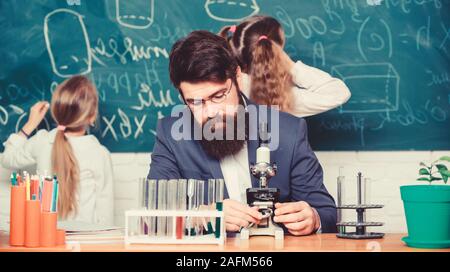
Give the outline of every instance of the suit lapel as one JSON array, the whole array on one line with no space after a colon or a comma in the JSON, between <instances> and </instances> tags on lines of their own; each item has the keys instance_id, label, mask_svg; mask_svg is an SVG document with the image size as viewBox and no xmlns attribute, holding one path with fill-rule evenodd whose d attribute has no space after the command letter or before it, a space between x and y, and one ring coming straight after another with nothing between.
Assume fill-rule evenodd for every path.
<instances>
[{"instance_id":1,"label":"suit lapel","mask_svg":"<svg viewBox=\"0 0 450 272\"><path fill-rule=\"evenodd\" d=\"M207 160L207 164L210 170L210 172L212 176L212 178L217 179L223 179L223 174L220 165L220 161L219 161L208 156L207 156L205 152L205 159Z\"/></svg>"},{"instance_id":2,"label":"suit lapel","mask_svg":"<svg viewBox=\"0 0 450 272\"><path fill-rule=\"evenodd\" d=\"M218 179L224 179L222 171L220 165L220 161L217 160L212 158L209 156L202 150L203 156L208 167L210 171L211 177L211 178ZM224 199L230 198L229 197L228 192L226 187L226 183L224 183Z\"/></svg>"}]
</instances>

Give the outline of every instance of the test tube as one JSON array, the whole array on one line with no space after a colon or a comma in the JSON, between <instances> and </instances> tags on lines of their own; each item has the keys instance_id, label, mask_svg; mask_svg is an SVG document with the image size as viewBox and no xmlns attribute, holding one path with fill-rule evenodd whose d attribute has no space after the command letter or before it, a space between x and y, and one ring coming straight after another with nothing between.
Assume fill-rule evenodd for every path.
<instances>
[{"instance_id":1,"label":"test tube","mask_svg":"<svg viewBox=\"0 0 450 272\"><path fill-rule=\"evenodd\" d=\"M357 204L360 205L364 205L365 203L365 190L364 181L362 177L362 173L360 172L359 171L357 178ZM365 222L365 213L363 212L358 212L357 218L357 222L360 223ZM360 226L362 227L357 227L357 233L364 233L365 231L365 227Z\"/></svg>"},{"instance_id":2,"label":"test tube","mask_svg":"<svg viewBox=\"0 0 450 272\"><path fill-rule=\"evenodd\" d=\"M148 194L148 185L147 180L146 178L142 178L140 179L139 180L139 188L138 209L145 209L147 208L147 204L148 198L147 200Z\"/></svg>"},{"instance_id":3,"label":"test tube","mask_svg":"<svg viewBox=\"0 0 450 272\"><path fill-rule=\"evenodd\" d=\"M208 192L207 199L208 209L211 210L215 210L215 202L216 204L215 195L215 183L216 183L215 179L208 179ZM208 225L207 232L209 233L213 233L215 228L214 225L214 218L211 217L208 221L207 227Z\"/></svg>"},{"instance_id":4,"label":"test tube","mask_svg":"<svg viewBox=\"0 0 450 272\"><path fill-rule=\"evenodd\" d=\"M148 185L147 180L146 178L143 178L139 179L139 185L138 191L139 189L138 200L138 209L143 210L147 209L147 205L148 201L147 196L148 198ZM138 226L139 230L138 231L139 235L147 235L148 233L148 229L147 218L145 217L139 216L138 219Z\"/></svg>"},{"instance_id":5,"label":"test tube","mask_svg":"<svg viewBox=\"0 0 450 272\"><path fill-rule=\"evenodd\" d=\"M363 204L368 205L372 204L371 195L371 189L373 180L370 178L364 178L363 181L362 186L363 184ZM364 221L370 220L370 217L374 211L370 209L366 210L365 209L364 217Z\"/></svg>"},{"instance_id":6,"label":"test tube","mask_svg":"<svg viewBox=\"0 0 450 272\"><path fill-rule=\"evenodd\" d=\"M149 179L148 181L147 179L148 186L147 193L148 191L147 202L147 209L150 210L156 210L157 208L157 180L155 179ZM148 235L151 236L156 236L156 217L153 216L148 218Z\"/></svg>"},{"instance_id":7,"label":"test tube","mask_svg":"<svg viewBox=\"0 0 450 272\"><path fill-rule=\"evenodd\" d=\"M186 210L186 205L187 191L186 193L187 187L187 180L185 179L180 179L178 180L177 189L177 210L181 210L182 211ZM181 240L183 236L184 224L183 220L184 221L182 216L178 216L176 219L176 238Z\"/></svg>"},{"instance_id":8,"label":"test tube","mask_svg":"<svg viewBox=\"0 0 450 272\"><path fill-rule=\"evenodd\" d=\"M359 172L357 178L357 197L358 205L362 205L366 204L366 197L365 186L365 179L363 179L362 174L363 173Z\"/></svg>"},{"instance_id":9,"label":"test tube","mask_svg":"<svg viewBox=\"0 0 450 272\"><path fill-rule=\"evenodd\" d=\"M216 179L215 194L216 203L221 203L223 202L224 192L224 180L222 179Z\"/></svg>"},{"instance_id":10,"label":"test tube","mask_svg":"<svg viewBox=\"0 0 450 272\"><path fill-rule=\"evenodd\" d=\"M337 179L337 203L338 207L340 207L344 204L345 190L345 175L344 177L342 173L343 171L343 167L339 167L339 175ZM339 223L343 221L342 214L343 213L342 209L337 209L337 222ZM339 233L345 233L345 226L339 226L338 229L339 229Z\"/></svg>"},{"instance_id":11,"label":"test tube","mask_svg":"<svg viewBox=\"0 0 450 272\"><path fill-rule=\"evenodd\" d=\"M176 179L172 179L168 181L168 191L167 198L168 196L167 203L167 210L171 211L175 211L177 208L177 186L178 180ZM169 237L173 237L175 233L174 232L174 217L167 217L167 236Z\"/></svg>"},{"instance_id":12,"label":"test tube","mask_svg":"<svg viewBox=\"0 0 450 272\"><path fill-rule=\"evenodd\" d=\"M363 204L369 205L372 204L371 197L371 193L372 179L370 178L364 178L363 185L363 193L364 191L363 198Z\"/></svg>"},{"instance_id":13,"label":"test tube","mask_svg":"<svg viewBox=\"0 0 450 272\"><path fill-rule=\"evenodd\" d=\"M196 209L199 210L201 210L204 205L204 184L205 184L204 180L198 180L197 185L197 205ZM198 235L203 235L204 228L205 229L207 229L207 226L205 218L201 218L197 217L196 219L197 225L196 227L197 231L196 231Z\"/></svg>"},{"instance_id":14,"label":"test tube","mask_svg":"<svg viewBox=\"0 0 450 272\"><path fill-rule=\"evenodd\" d=\"M197 181L194 179L189 179L188 182L187 192L188 200L188 210L192 210L195 208L195 204L196 198L195 199L196 183ZM192 217L187 217L187 222L186 226L187 228L187 232L188 236L194 235L193 230L193 224Z\"/></svg>"},{"instance_id":15,"label":"test tube","mask_svg":"<svg viewBox=\"0 0 450 272\"><path fill-rule=\"evenodd\" d=\"M218 211L222 211L223 209L223 204L224 184L224 180L222 179L216 179L215 197L216 199L216 208ZM221 225L220 218L216 218L215 232L215 236L216 238L220 238L221 227L219 226Z\"/></svg>"},{"instance_id":16,"label":"test tube","mask_svg":"<svg viewBox=\"0 0 450 272\"><path fill-rule=\"evenodd\" d=\"M158 180L158 205L157 209L160 210L166 210L167 208L167 180ZM165 237L166 235L167 225L167 221L165 216L158 216L157 219L157 236L160 237Z\"/></svg>"}]
</instances>

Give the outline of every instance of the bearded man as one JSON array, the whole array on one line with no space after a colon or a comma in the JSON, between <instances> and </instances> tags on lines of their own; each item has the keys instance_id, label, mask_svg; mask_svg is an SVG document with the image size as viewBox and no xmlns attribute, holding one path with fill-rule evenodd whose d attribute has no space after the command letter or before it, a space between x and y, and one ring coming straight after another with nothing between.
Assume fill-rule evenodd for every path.
<instances>
[{"instance_id":1,"label":"bearded man","mask_svg":"<svg viewBox=\"0 0 450 272\"><path fill-rule=\"evenodd\" d=\"M250 174L250 164L256 162L256 151L259 146L258 130L262 120L267 123L270 136L271 161L276 163L278 167L277 173L269 182L269 187L280 189L279 203L276 203L273 220L283 226L284 230L294 235L307 235L319 232L336 232L336 208L334 200L323 185L323 171L308 142L306 121L273 108L254 104L240 91L241 79L241 71L229 45L223 38L206 31L194 31L174 44L170 54L169 70L172 83L179 91L185 103L184 109L158 121L156 139L151 159L148 179L224 179L225 183L224 198L223 202L227 232L235 232L252 224L258 224L262 218L262 214L254 207L248 206L246 198L246 188L259 187L259 180Z\"/></svg>"}]
</instances>

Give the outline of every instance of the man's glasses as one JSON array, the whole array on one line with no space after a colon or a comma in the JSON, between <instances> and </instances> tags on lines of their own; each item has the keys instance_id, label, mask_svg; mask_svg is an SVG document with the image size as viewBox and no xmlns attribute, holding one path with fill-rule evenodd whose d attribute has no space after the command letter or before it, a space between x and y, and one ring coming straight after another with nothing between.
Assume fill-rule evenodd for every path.
<instances>
[{"instance_id":1,"label":"man's glasses","mask_svg":"<svg viewBox=\"0 0 450 272\"><path fill-rule=\"evenodd\" d=\"M205 99L199 99L191 98L185 99L186 104L189 106L194 107L198 107L203 106L205 105L207 101L211 101L212 103L216 103L216 104L224 102L227 98L227 97L230 93L233 85L233 81L231 79L231 83L229 88L227 89L223 89L216 92L207 98Z\"/></svg>"}]
</instances>

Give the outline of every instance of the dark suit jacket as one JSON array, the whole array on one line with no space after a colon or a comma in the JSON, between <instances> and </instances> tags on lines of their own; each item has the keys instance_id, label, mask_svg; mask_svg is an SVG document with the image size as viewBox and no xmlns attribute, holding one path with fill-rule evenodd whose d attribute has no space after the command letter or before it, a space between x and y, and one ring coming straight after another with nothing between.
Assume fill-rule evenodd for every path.
<instances>
[{"instance_id":1,"label":"dark suit jacket","mask_svg":"<svg viewBox=\"0 0 450 272\"><path fill-rule=\"evenodd\" d=\"M308 140L307 125L305 120L283 112L279 112L279 147L271 152L271 161L276 162L278 169L277 175L269 180L269 187L280 188L280 202L304 201L316 209L320 216L322 227L322 232L336 232L336 208L334 200L323 185L323 173L322 168L310 146ZM194 140L184 140L176 141L171 135L172 126L180 117L166 117L158 121L156 140L152 155L148 179L171 179L190 178L206 180L210 178L223 178L219 161L207 155L202 148L199 142ZM259 145L258 140L249 140L247 144L249 162L253 164L256 160L256 150ZM258 187L258 181L255 177L251 176L253 187ZM260 106L252 103L244 96L248 105ZM270 129L272 125L270 118L266 118ZM225 187L225 198L229 198ZM185 114L191 114L187 108Z\"/></svg>"}]
</instances>

